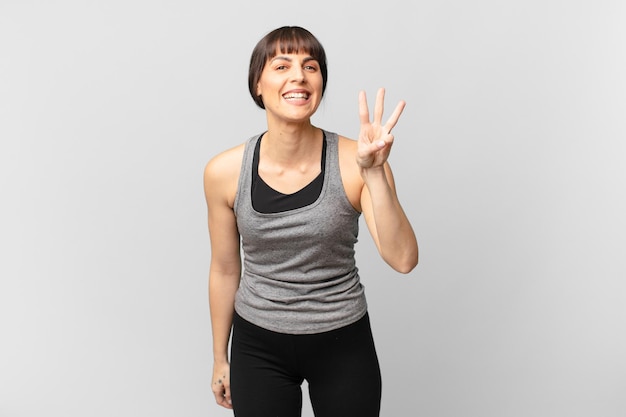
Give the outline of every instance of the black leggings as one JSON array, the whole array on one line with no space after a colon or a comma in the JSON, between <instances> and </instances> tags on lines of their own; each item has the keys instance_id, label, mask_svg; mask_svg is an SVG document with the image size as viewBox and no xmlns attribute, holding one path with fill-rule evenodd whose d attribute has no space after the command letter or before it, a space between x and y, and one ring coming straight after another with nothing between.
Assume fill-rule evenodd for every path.
<instances>
[{"instance_id":1,"label":"black leggings","mask_svg":"<svg viewBox=\"0 0 626 417\"><path fill-rule=\"evenodd\" d=\"M302 401L301 385L306 378L308 383L310 400L316 417L379 417L381 393L381 373L367 314L355 323L333 331L309 335L289 335L266 330L248 322L235 313L231 354L231 393L235 417L301 417Z\"/></svg>"}]
</instances>

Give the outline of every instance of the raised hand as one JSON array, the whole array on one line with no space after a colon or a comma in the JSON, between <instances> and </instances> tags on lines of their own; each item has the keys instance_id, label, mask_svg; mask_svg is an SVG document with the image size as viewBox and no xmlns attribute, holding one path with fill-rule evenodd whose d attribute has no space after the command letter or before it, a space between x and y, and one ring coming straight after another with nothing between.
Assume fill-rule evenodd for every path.
<instances>
[{"instance_id":1,"label":"raised hand","mask_svg":"<svg viewBox=\"0 0 626 417\"><path fill-rule=\"evenodd\" d=\"M384 109L384 96L385 92L384 88L380 88L377 93L374 109L374 114L373 121L370 121L369 111L365 91L359 92L359 108L360 128L356 160L360 168L365 169L378 167L382 167L388 158L394 138L390 131L396 124L406 104L404 101L400 101L387 121L383 126L382 121Z\"/></svg>"}]
</instances>

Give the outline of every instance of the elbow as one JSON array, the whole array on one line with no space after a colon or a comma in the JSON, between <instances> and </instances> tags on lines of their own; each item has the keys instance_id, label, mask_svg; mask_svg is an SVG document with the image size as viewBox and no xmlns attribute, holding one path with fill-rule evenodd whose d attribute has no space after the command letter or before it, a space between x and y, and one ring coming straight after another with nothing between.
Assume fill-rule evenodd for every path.
<instances>
[{"instance_id":1,"label":"elbow","mask_svg":"<svg viewBox=\"0 0 626 417\"><path fill-rule=\"evenodd\" d=\"M397 265L397 266L393 268L398 272L402 274L408 274L413 271L416 267L418 263L418 259L416 257L415 260L409 261L410 262L405 262L400 265Z\"/></svg>"},{"instance_id":2,"label":"elbow","mask_svg":"<svg viewBox=\"0 0 626 417\"><path fill-rule=\"evenodd\" d=\"M418 264L418 252L406 256L401 259L399 259L394 262L388 262L389 265L396 271L402 274L408 274L414 270Z\"/></svg>"},{"instance_id":3,"label":"elbow","mask_svg":"<svg viewBox=\"0 0 626 417\"><path fill-rule=\"evenodd\" d=\"M396 271L402 274L407 274L413 271L418 264L419 256L419 248L416 241L414 240L395 246L394 248L390 248L386 250L381 250L385 248L379 247L379 252L382 257L389 266Z\"/></svg>"}]
</instances>

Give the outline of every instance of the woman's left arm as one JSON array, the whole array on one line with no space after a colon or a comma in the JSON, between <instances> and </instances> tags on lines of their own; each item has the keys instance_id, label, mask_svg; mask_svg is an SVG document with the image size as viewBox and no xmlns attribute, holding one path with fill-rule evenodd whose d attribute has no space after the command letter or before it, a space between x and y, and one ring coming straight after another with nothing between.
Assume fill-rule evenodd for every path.
<instances>
[{"instance_id":1,"label":"woman's left arm","mask_svg":"<svg viewBox=\"0 0 626 417\"><path fill-rule=\"evenodd\" d=\"M365 93L361 92L359 98L359 113L361 125L358 141L357 154L357 161L364 184L361 194L361 207L366 223L381 256L395 270L402 273L408 273L414 269L418 262L418 247L416 237L412 227L398 199L392 172L387 160L394 140L391 130L397 122L405 106L403 100L398 104L386 123L382 124L382 117L384 106L384 89L380 88L377 94L373 122L370 118Z\"/></svg>"}]
</instances>

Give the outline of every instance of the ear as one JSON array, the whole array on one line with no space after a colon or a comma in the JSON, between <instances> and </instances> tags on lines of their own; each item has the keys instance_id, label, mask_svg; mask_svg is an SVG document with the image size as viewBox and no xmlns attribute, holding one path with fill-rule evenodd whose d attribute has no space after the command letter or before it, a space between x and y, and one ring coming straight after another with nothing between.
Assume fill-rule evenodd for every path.
<instances>
[{"instance_id":1,"label":"ear","mask_svg":"<svg viewBox=\"0 0 626 417\"><path fill-rule=\"evenodd\" d=\"M256 95L259 96L261 96L261 90L260 85L261 84L257 83Z\"/></svg>"}]
</instances>

